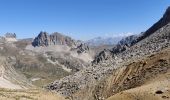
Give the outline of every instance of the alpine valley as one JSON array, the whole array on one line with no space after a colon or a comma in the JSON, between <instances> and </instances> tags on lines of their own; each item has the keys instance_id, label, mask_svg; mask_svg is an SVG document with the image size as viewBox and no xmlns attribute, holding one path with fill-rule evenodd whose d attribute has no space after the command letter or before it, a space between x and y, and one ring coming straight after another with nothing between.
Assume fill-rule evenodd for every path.
<instances>
[{"instance_id":1,"label":"alpine valley","mask_svg":"<svg viewBox=\"0 0 170 100\"><path fill-rule=\"evenodd\" d=\"M160 20L154 24L147 30L139 34L131 35L126 37L108 38L103 39L99 37L91 40L85 41L77 40L58 32L50 33L42 31L34 38L17 39L17 34L13 33L7 33L3 36L0 37L0 100L169 100L170 98L170 7L168 7Z\"/></svg>"}]
</instances>

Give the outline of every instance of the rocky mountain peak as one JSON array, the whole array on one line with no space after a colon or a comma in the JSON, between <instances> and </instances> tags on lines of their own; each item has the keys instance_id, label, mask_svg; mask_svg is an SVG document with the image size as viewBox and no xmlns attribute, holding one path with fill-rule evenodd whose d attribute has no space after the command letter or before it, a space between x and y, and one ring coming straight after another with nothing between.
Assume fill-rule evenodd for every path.
<instances>
[{"instance_id":1,"label":"rocky mountain peak","mask_svg":"<svg viewBox=\"0 0 170 100\"><path fill-rule=\"evenodd\" d=\"M164 15L163 14L164 19L170 20L170 6L169 6L166 11Z\"/></svg>"},{"instance_id":2,"label":"rocky mountain peak","mask_svg":"<svg viewBox=\"0 0 170 100\"><path fill-rule=\"evenodd\" d=\"M50 35L53 36L66 37L60 33L56 32L55 32Z\"/></svg>"},{"instance_id":3,"label":"rocky mountain peak","mask_svg":"<svg viewBox=\"0 0 170 100\"><path fill-rule=\"evenodd\" d=\"M67 45L71 47L76 46L76 41L71 38L71 37L60 34L62 33L54 32L56 33L52 33L50 36L50 43L53 45L59 44L60 45Z\"/></svg>"},{"instance_id":4,"label":"rocky mountain peak","mask_svg":"<svg viewBox=\"0 0 170 100\"><path fill-rule=\"evenodd\" d=\"M35 47L36 46L40 47L38 46L42 46L57 45L68 45L66 46L74 47L76 45L76 41L71 38L67 36L65 36L60 33L56 32L49 35L47 32L40 32L38 36L36 37L32 43L32 45Z\"/></svg>"},{"instance_id":5,"label":"rocky mountain peak","mask_svg":"<svg viewBox=\"0 0 170 100\"><path fill-rule=\"evenodd\" d=\"M43 32L41 31L37 37L36 37L32 43L33 46L48 46L49 45L48 41L49 41L48 33L47 32Z\"/></svg>"},{"instance_id":6,"label":"rocky mountain peak","mask_svg":"<svg viewBox=\"0 0 170 100\"><path fill-rule=\"evenodd\" d=\"M39 37L46 37L47 39L48 33L46 32L41 31L38 36Z\"/></svg>"},{"instance_id":7,"label":"rocky mountain peak","mask_svg":"<svg viewBox=\"0 0 170 100\"><path fill-rule=\"evenodd\" d=\"M170 22L170 8L169 6L166 10L165 14L163 16L162 21L163 23L167 23Z\"/></svg>"},{"instance_id":8,"label":"rocky mountain peak","mask_svg":"<svg viewBox=\"0 0 170 100\"><path fill-rule=\"evenodd\" d=\"M5 38L16 38L16 34L14 33L6 33L5 36Z\"/></svg>"}]
</instances>

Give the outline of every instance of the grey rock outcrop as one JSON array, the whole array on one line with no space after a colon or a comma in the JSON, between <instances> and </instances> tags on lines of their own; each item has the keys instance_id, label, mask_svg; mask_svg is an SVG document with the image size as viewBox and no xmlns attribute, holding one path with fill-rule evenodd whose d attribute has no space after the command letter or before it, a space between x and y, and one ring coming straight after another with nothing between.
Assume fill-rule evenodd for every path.
<instances>
[{"instance_id":1,"label":"grey rock outcrop","mask_svg":"<svg viewBox=\"0 0 170 100\"><path fill-rule=\"evenodd\" d=\"M75 51L79 54L84 53L88 53L90 49L88 45L84 43L84 45L82 42L81 44L76 47L77 48L72 48L71 51Z\"/></svg>"},{"instance_id":2,"label":"grey rock outcrop","mask_svg":"<svg viewBox=\"0 0 170 100\"><path fill-rule=\"evenodd\" d=\"M14 33L6 33L5 36L5 38L16 38L16 34Z\"/></svg>"},{"instance_id":3,"label":"grey rock outcrop","mask_svg":"<svg viewBox=\"0 0 170 100\"><path fill-rule=\"evenodd\" d=\"M108 49L105 49L99 53L92 62L92 64L98 64L98 63L106 60L112 57L113 55L112 56L112 51Z\"/></svg>"},{"instance_id":4,"label":"grey rock outcrop","mask_svg":"<svg viewBox=\"0 0 170 100\"><path fill-rule=\"evenodd\" d=\"M16 42L17 41L16 36L16 34L14 33L6 33L4 39L5 37L6 42L13 43L11 42Z\"/></svg>"}]
</instances>

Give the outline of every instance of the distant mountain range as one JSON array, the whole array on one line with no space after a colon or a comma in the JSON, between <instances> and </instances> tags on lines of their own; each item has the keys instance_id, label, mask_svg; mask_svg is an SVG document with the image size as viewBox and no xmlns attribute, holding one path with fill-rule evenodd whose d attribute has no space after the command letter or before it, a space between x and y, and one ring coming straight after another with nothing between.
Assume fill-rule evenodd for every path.
<instances>
[{"instance_id":1,"label":"distant mountain range","mask_svg":"<svg viewBox=\"0 0 170 100\"><path fill-rule=\"evenodd\" d=\"M111 45L119 43L117 42L119 41L123 38L121 37L98 37L91 39L84 42L86 43L90 46L94 46L107 45Z\"/></svg>"},{"instance_id":2,"label":"distant mountain range","mask_svg":"<svg viewBox=\"0 0 170 100\"><path fill-rule=\"evenodd\" d=\"M118 41L122 41L121 40L126 38L127 37L132 35L132 33L128 35L128 34L121 35L112 37L97 37L86 41L84 42L90 46L95 46L108 45L114 45L118 43L120 42Z\"/></svg>"}]
</instances>

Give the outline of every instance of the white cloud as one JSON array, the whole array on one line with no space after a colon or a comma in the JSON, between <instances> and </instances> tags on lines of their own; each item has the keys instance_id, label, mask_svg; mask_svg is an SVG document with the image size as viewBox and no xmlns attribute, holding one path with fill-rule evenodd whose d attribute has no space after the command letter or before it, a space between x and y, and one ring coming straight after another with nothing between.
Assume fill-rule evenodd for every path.
<instances>
[{"instance_id":1,"label":"white cloud","mask_svg":"<svg viewBox=\"0 0 170 100\"><path fill-rule=\"evenodd\" d=\"M126 37L131 35L135 35L135 33L129 32L125 33L121 33L117 34L109 34L107 33L103 35L106 37Z\"/></svg>"}]
</instances>

